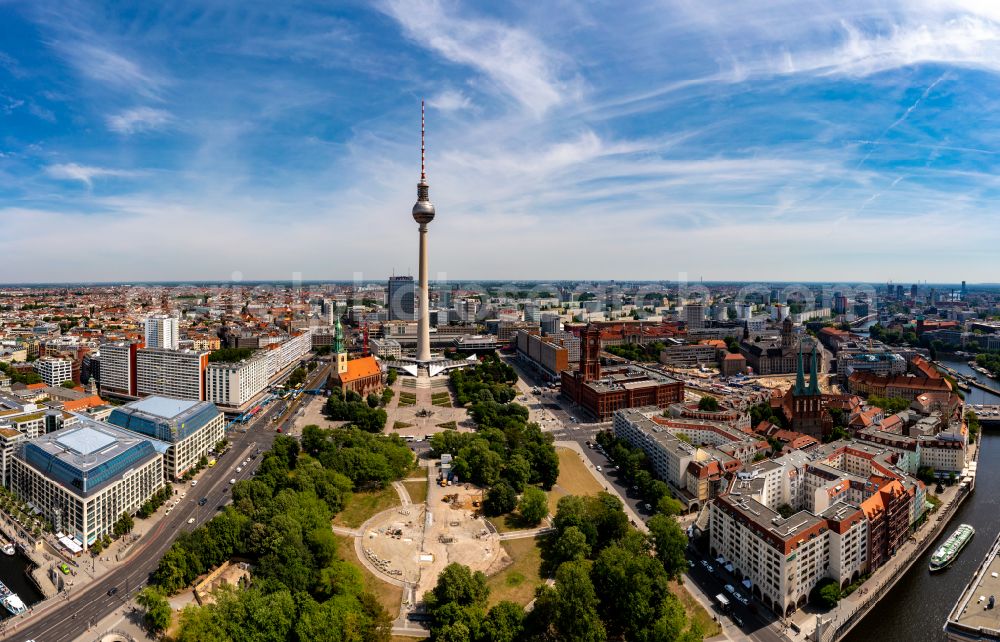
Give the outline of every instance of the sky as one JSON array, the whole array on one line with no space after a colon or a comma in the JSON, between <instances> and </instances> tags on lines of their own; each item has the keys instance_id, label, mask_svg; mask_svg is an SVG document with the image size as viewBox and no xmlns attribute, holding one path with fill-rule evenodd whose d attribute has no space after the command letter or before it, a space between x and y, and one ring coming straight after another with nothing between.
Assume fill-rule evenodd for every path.
<instances>
[{"instance_id":1,"label":"sky","mask_svg":"<svg viewBox=\"0 0 1000 642\"><path fill-rule=\"evenodd\" d=\"M555 2L468 3L445 0L376 0L372 2L60 2L0 0L0 283L135 280L370 279L417 271L417 229L410 215L419 175L420 99L426 99L428 180L437 215L429 230L430 276L448 279L596 279L1000 282L996 207L1000 193L1000 2L967 0Z\"/></svg>"}]
</instances>

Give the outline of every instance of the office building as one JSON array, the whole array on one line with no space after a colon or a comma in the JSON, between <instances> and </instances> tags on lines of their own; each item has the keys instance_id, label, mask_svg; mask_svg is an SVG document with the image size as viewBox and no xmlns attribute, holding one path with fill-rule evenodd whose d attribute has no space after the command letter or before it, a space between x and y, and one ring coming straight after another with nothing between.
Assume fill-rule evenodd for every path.
<instances>
[{"instance_id":1,"label":"office building","mask_svg":"<svg viewBox=\"0 0 1000 642\"><path fill-rule=\"evenodd\" d=\"M686 303L684 306L685 322L688 330L697 329L701 329L705 327L705 306L700 303Z\"/></svg>"},{"instance_id":2,"label":"office building","mask_svg":"<svg viewBox=\"0 0 1000 642\"><path fill-rule=\"evenodd\" d=\"M402 349L399 342L390 338L370 338L369 343L372 354L382 359L395 360L400 359L402 355Z\"/></svg>"},{"instance_id":3,"label":"office building","mask_svg":"<svg viewBox=\"0 0 1000 642\"><path fill-rule=\"evenodd\" d=\"M557 313L542 313L540 316L540 321L541 331L543 335L547 335L562 332L563 328L563 324L561 315Z\"/></svg>"},{"instance_id":4,"label":"office building","mask_svg":"<svg viewBox=\"0 0 1000 642\"><path fill-rule=\"evenodd\" d=\"M35 371L47 385L53 387L58 386L67 381L73 381L73 372L72 361L68 359L45 356L34 362L33 366Z\"/></svg>"},{"instance_id":5,"label":"office building","mask_svg":"<svg viewBox=\"0 0 1000 642\"><path fill-rule=\"evenodd\" d=\"M388 320L402 320L411 321L416 318L415 284L412 276L392 276L388 281Z\"/></svg>"},{"instance_id":6,"label":"office building","mask_svg":"<svg viewBox=\"0 0 1000 642\"><path fill-rule=\"evenodd\" d=\"M204 385L204 374L208 364L208 353L204 352L185 351L160 348L144 348L138 350L136 358L137 381L136 394L141 397L153 395L199 400L205 400Z\"/></svg>"},{"instance_id":7,"label":"office building","mask_svg":"<svg viewBox=\"0 0 1000 642\"><path fill-rule=\"evenodd\" d=\"M208 402L152 396L116 408L109 414L108 423L169 444L164 457L165 476L178 480L217 444L225 437L224 416L214 404Z\"/></svg>"},{"instance_id":8,"label":"office building","mask_svg":"<svg viewBox=\"0 0 1000 642\"><path fill-rule=\"evenodd\" d=\"M86 549L98 538L108 534L123 513L132 514L164 486L163 455L166 445L133 432L89 419L81 419L76 425L21 443L12 458L11 487L23 499L38 510L41 516L52 523L54 531L62 533L79 548Z\"/></svg>"},{"instance_id":9,"label":"office building","mask_svg":"<svg viewBox=\"0 0 1000 642\"><path fill-rule=\"evenodd\" d=\"M174 350L178 350L179 335L178 322L177 318L166 315L154 315L145 319L145 346L148 348L160 348Z\"/></svg>"}]
</instances>

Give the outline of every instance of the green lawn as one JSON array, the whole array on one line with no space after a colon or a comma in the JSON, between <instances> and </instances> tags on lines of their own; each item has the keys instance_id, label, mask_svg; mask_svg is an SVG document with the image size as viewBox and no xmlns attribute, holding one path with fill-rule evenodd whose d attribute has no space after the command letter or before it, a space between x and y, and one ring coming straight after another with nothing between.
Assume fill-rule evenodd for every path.
<instances>
[{"instance_id":1,"label":"green lawn","mask_svg":"<svg viewBox=\"0 0 1000 642\"><path fill-rule=\"evenodd\" d=\"M544 582L539 573L541 558L541 552L538 546L538 538L525 538L506 541L500 543L513 560L512 564L502 571L488 578L487 583L490 589L489 604L493 605L502 600L510 600L524 606L534 598L535 589Z\"/></svg>"},{"instance_id":2,"label":"green lawn","mask_svg":"<svg viewBox=\"0 0 1000 642\"><path fill-rule=\"evenodd\" d=\"M392 618L398 617L402 596L402 588L388 583L375 576L358 560L354 546L354 537L334 535L338 542L337 554L340 559L349 563L358 568L361 572L366 590L374 594Z\"/></svg>"},{"instance_id":3,"label":"green lawn","mask_svg":"<svg viewBox=\"0 0 1000 642\"><path fill-rule=\"evenodd\" d=\"M398 406L412 406L416 404L416 394L407 392L400 392L399 397Z\"/></svg>"},{"instance_id":4,"label":"green lawn","mask_svg":"<svg viewBox=\"0 0 1000 642\"><path fill-rule=\"evenodd\" d=\"M556 484L548 494L550 514L555 514L558 500L565 495L595 495L604 488L594 477L575 450L560 447L556 449L559 460L559 474Z\"/></svg>"},{"instance_id":5,"label":"green lawn","mask_svg":"<svg viewBox=\"0 0 1000 642\"><path fill-rule=\"evenodd\" d=\"M438 424L437 423L437 427L443 428L449 430L457 430L457 423L454 421L450 421Z\"/></svg>"},{"instance_id":6,"label":"green lawn","mask_svg":"<svg viewBox=\"0 0 1000 642\"><path fill-rule=\"evenodd\" d=\"M399 421L395 421L393 425L393 430L398 430L408 428L413 426L413 424L405 422Z\"/></svg>"},{"instance_id":7,"label":"green lawn","mask_svg":"<svg viewBox=\"0 0 1000 642\"><path fill-rule=\"evenodd\" d=\"M391 485L379 491L354 493L350 496L344 509L333 518L334 525L356 528L360 526L368 519L379 512L400 504L399 496Z\"/></svg>"},{"instance_id":8,"label":"green lawn","mask_svg":"<svg viewBox=\"0 0 1000 642\"><path fill-rule=\"evenodd\" d=\"M404 481L403 483L409 494L412 502L416 504L422 503L426 501L428 490L428 481Z\"/></svg>"}]
</instances>

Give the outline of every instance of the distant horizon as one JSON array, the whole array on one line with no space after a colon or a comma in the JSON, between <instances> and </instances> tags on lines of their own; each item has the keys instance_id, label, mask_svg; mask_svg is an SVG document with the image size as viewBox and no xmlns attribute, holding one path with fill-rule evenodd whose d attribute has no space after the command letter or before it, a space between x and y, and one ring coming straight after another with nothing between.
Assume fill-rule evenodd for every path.
<instances>
[{"instance_id":1,"label":"distant horizon","mask_svg":"<svg viewBox=\"0 0 1000 642\"><path fill-rule=\"evenodd\" d=\"M475 284L600 284L662 284L675 286L681 284L691 287L698 285L748 285L755 284L778 285L870 285L880 287L887 285L887 281L843 280L776 280L760 279L738 280L701 280L683 281L660 279L501 279L493 278L475 279L463 278L459 279L429 279L430 284L443 283L460 285ZM0 288L39 288L128 286L195 287L218 286L249 286L262 284L339 285L371 284L386 283L390 277L370 278L356 280L344 279L265 279L232 281L218 280L157 280L61 281L0 283ZM961 287L962 282L891 281L892 286L900 285L908 289L914 284L920 287ZM981 282L977 283L966 281L966 288L1000 287L1000 283Z\"/></svg>"}]
</instances>

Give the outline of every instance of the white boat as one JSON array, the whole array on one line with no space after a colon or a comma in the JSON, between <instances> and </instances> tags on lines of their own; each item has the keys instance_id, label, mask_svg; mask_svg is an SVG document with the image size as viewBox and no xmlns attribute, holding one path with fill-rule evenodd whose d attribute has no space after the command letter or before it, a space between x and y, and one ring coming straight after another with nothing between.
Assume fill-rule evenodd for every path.
<instances>
[{"instance_id":1,"label":"white boat","mask_svg":"<svg viewBox=\"0 0 1000 642\"><path fill-rule=\"evenodd\" d=\"M16 552L15 548L13 544L9 542L5 542L0 549L5 554L9 556L13 556Z\"/></svg>"},{"instance_id":2,"label":"white boat","mask_svg":"<svg viewBox=\"0 0 1000 642\"><path fill-rule=\"evenodd\" d=\"M17 594L11 591L7 586L0 582L0 601L7 610L16 615L26 612L27 608Z\"/></svg>"}]
</instances>

